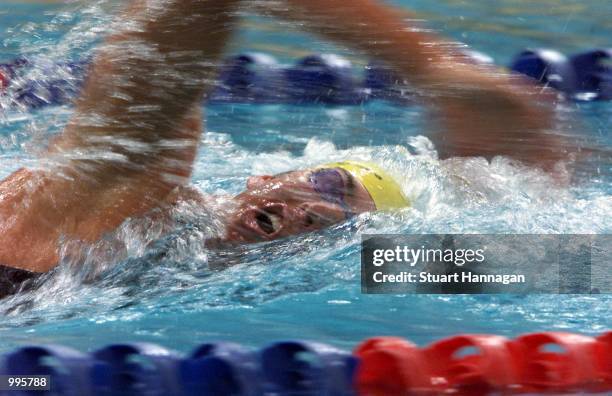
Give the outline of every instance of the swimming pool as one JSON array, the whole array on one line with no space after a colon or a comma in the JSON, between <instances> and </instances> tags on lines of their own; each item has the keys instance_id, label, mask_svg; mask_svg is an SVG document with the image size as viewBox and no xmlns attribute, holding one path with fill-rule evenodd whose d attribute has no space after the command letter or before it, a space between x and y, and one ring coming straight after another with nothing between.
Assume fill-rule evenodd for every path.
<instances>
[{"instance_id":1,"label":"swimming pool","mask_svg":"<svg viewBox=\"0 0 612 396\"><path fill-rule=\"evenodd\" d=\"M570 189L556 187L539 173L515 167L500 159L488 165L479 160L459 160L440 165L428 152L421 138L410 141L421 149L417 156L398 146L421 134L425 127L420 107L400 107L379 101L360 106L319 106L219 104L207 108L207 130L192 183L207 193L235 193L241 190L248 175L279 172L350 156L379 159L404 176L403 184L416 206L396 215L368 214L324 232L245 249L222 258L202 248L201 240L213 227L207 214L184 208L184 226L161 239L154 224L127 223L113 241L102 242L79 257L66 260L59 271L38 291L1 301L0 353L22 344L57 343L88 351L116 341L151 341L179 351L189 351L194 344L209 340L229 340L257 347L276 339L313 339L348 349L364 338L375 335L400 335L420 344L461 332L509 335L542 330L562 330L596 335L612 327L612 296L586 296L379 296L361 295L359 284L360 235L367 233L587 233L609 234L612 230L612 182L609 159L603 158L584 171ZM603 0L586 3L574 1L429 2L395 2L418 10L436 27L488 54L502 65L525 47L552 47L568 53L610 44L612 4ZM103 32L112 3L104 1L92 6L43 6L15 4L0 13L1 60L9 60L22 55L33 57L40 64L83 54ZM33 112L10 110L0 116L0 177L31 163L51 133L59 131L71 113L69 106ZM361 65L366 62L346 49L324 43L265 18L250 18L232 45L231 52L264 51L287 63L312 52L336 52ZM612 149L610 102L575 104L573 111L585 121L579 132L590 142ZM222 271L210 271L207 264L221 260L239 264ZM458 176L469 183L455 183Z\"/></svg>"}]
</instances>

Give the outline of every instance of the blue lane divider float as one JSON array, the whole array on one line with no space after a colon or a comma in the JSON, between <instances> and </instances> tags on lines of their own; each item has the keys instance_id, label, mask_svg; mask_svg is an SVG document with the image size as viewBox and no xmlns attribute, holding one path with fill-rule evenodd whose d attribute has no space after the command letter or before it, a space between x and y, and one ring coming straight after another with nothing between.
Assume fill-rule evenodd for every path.
<instances>
[{"instance_id":1,"label":"blue lane divider float","mask_svg":"<svg viewBox=\"0 0 612 396\"><path fill-rule=\"evenodd\" d=\"M92 355L95 362L91 373L93 393L97 395L140 396L153 396L178 395L182 393L182 378L177 375L180 356L156 345L140 343L124 344L112 345L97 351Z\"/></svg>"},{"instance_id":2,"label":"blue lane divider float","mask_svg":"<svg viewBox=\"0 0 612 396\"><path fill-rule=\"evenodd\" d=\"M221 68L219 82L213 93L211 100L222 103L247 103L251 102L258 103L275 103L285 101L286 97L285 93L279 90L276 83L283 79L282 70L276 59L266 54L253 53L234 56L227 59Z\"/></svg>"},{"instance_id":3,"label":"blue lane divider float","mask_svg":"<svg viewBox=\"0 0 612 396\"><path fill-rule=\"evenodd\" d=\"M37 375L50 376L50 390L48 394L70 396L93 395L95 382L93 373L94 361L91 357L69 348L61 346L31 346L21 348L7 355L4 359L0 359L0 375L27 377ZM1 396L24 394L28 392L10 391L0 391Z\"/></svg>"},{"instance_id":4,"label":"blue lane divider float","mask_svg":"<svg viewBox=\"0 0 612 396\"><path fill-rule=\"evenodd\" d=\"M186 357L153 344L139 343L114 344L87 355L63 346L26 346L0 357L0 396L35 395L75 396L358 396L421 395L453 394L457 396L543 394L610 394L612 390L612 330L597 337L557 332L527 333L514 339L484 334L458 334L420 348L406 340L395 337L375 337L363 341L350 353L322 343L303 341L276 342L258 351L231 343L209 343L200 345ZM47 390L20 390L18 386L9 387L5 376L24 378L48 375Z\"/></svg>"},{"instance_id":5,"label":"blue lane divider float","mask_svg":"<svg viewBox=\"0 0 612 396\"><path fill-rule=\"evenodd\" d=\"M38 391L0 390L0 396L34 395L89 396L259 396L267 395L304 396L354 396L353 381L357 360L349 353L324 344L309 342L288 341L273 344L260 351L255 351L233 343L218 343L204 344L196 348L191 355L183 359L177 354L155 345L142 343L118 344L108 346L89 355L62 346L39 346L25 347L0 358L0 376L50 376L50 389L45 393Z\"/></svg>"},{"instance_id":6,"label":"blue lane divider float","mask_svg":"<svg viewBox=\"0 0 612 396\"><path fill-rule=\"evenodd\" d=\"M240 395L247 396L256 396L262 394L262 388L259 380L261 376L256 352L239 345L231 343L213 343L200 345L182 364L180 370L180 375L182 379L186 396Z\"/></svg>"},{"instance_id":7,"label":"blue lane divider float","mask_svg":"<svg viewBox=\"0 0 612 396\"><path fill-rule=\"evenodd\" d=\"M20 77L20 72L33 66L28 60L20 59L8 64L0 64L0 96L3 91L10 93L13 104L32 109L48 106L70 104L80 91L88 69L90 62L86 60L77 62L60 63L43 67L45 78L39 77L26 79ZM51 79L46 76L57 76Z\"/></svg>"},{"instance_id":8,"label":"blue lane divider float","mask_svg":"<svg viewBox=\"0 0 612 396\"><path fill-rule=\"evenodd\" d=\"M270 394L320 395L333 396L348 396L353 394L352 387L353 379L358 360L347 353L327 345L313 342L280 342L272 345L264 349L261 354L261 365L263 374L267 381L266 391Z\"/></svg>"},{"instance_id":9,"label":"blue lane divider float","mask_svg":"<svg viewBox=\"0 0 612 396\"><path fill-rule=\"evenodd\" d=\"M222 66L219 81L208 101L212 103L285 103L304 104L315 103L344 105L359 104L371 100L379 99L402 103L411 102L413 95L408 86L389 68L377 60L362 68L356 69L348 60L334 54L318 54L307 56L288 66L280 65L271 55L256 53L239 55L228 58ZM537 49L520 52L511 63L510 70L530 77L541 83L552 87L577 100L612 100L612 49L597 49L574 55L570 57L552 49ZM28 60L20 59L0 66L0 95L8 96L8 103L33 109L45 106L68 104L78 95L90 64L89 60L44 66L32 65ZM486 55L475 51L467 53L476 63L492 63L492 59ZM37 77L24 77L23 70L40 69Z\"/></svg>"},{"instance_id":10,"label":"blue lane divider float","mask_svg":"<svg viewBox=\"0 0 612 396\"><path fill-rule=\"evenodd\" d=\"M608 49L595 50L579 54L571 58L571 62L576 74L576 92L579 96L586 95L585 99L588 100L590 95L594 95L595 99L606 100L612 100L612 48Z\"/></svg>"},{"instance_id":11,"label":"blue lane divider float","mask_svg":"<svg viewBox=\"0 0 612 396\"><path fill-rule=\"evenodd\" d=\"M601 49L584 52L568 57L558 51L547 49L523 51L512 62L510 69L514 71L528 76L543 84L548 85L560 91L577 100L612 100L612 49Z\"/></svg>"},{"instance_id":12,"label":"blue lane divider float","mask_svg":"<svg viewBox=\"0 0 612 396\"><path fill-rule=\"evenodd\" d=\"M527 50L519 54L514 60L510 67L511 70L527 76L563 92L573 92L576 88L576 74L569 59L563 54L557 51L548 49L540 49L538 50Z\"/></svg>"},{"instance_id":13,"label":"blue lane divider float","mask_svg":"<svg viewBox=\"0 0 612 396\"><path fill-rule=\"evenodd\" d=\"M314 103L321 102L333 104L353 104L361 102L365 99L361 89L356 83L353 69L349 61L336 55L328 54L312 55L299 60L297 64L285 70L285 82L284 86L288 88L288 93L292 102L301 103Z\"/></svg>"}]
</instances>

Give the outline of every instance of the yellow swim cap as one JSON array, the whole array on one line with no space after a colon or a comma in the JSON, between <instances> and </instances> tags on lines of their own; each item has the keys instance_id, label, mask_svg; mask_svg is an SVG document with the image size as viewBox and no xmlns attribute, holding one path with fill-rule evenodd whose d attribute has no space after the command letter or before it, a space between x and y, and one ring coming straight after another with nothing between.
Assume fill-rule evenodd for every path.
<instances>
[{"instance_id":1,"label":"yellow swim cap","mask_svg":"<svg viewBox=\"0 0 612 396\"><path fill-rule=\"evenodd\" d=\"M362 183L362 184L369 193L378 211L379 210L386 210L397 209L410 206L410 203L393 177L373 163L347 160L345 161L325 164L317 168L340 168L345 170Z\"/></svg>"}]
</instances>

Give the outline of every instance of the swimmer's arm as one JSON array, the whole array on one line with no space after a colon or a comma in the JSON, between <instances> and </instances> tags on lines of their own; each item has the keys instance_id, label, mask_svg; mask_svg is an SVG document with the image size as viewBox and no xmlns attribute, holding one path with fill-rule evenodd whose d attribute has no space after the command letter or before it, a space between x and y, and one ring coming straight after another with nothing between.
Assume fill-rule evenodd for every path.
<instances>
[{"instance_id":1,"label":"swimmer's arm","mask_svg":"<svg viewBox=\"0 0 612 396\"><path fill-rule=\"evenodd\" d=\"M414 15L374 0L285 0L285 6L267 7L273 15L300 22L302 26L324 37L360 50L372 58L385 61L402 77L423 92L425 101L437 110L432 120L440 132L434 134L435 143L442 157L459 156L485 156L506 155L530 164L550 169L554 163L563 158L567 147L561 138L547 132L553 128L554 114L550 95L497 69L473 66L458 50L456 46L446 39L425 31L409 19L415 20Z\"/></svg>"},{"instance_id":2,"label":"swimmer's arm","mask_svg":"<svg viewBox=\"0 0 612 396\"><path fill-rule=\"evenodd\" d=\"M134 164L152 164L174 174L190 174L191 162L169 165L167 159L182 158L184 151L171 143L191 143L200 136L184 136L182 123L192 108L200 106L202 98L209 90L216 75L216 67L234 24L233 7L238 0L172 0L161 2L138 0L132 2L122 19L123 28L108 38L97 54L93 65L89 71L85 87L76 103L76 114L52 148L53 153L82 149L111 151L130 160L123 166L116 161L98 161L97 176L105 178L109 166L123 174L134 174ZM77 159L73 165L82 165Z\"/></svg>"},{"instance_id":3,"label":"swimmer's arm","mask_svg":"<svg viewBox=\"0 0 612 396\"><path fill-rule=\"evenodd\" d=\"M0 183L0 264L40 272L53 268L58 262L60 241L63 237L95 242L106 232L113 230L129 217L138 216L159 205L174 188L188 180L200 135L201 118L190 110L200 106L202 97L211 86L216 67L233 26L235 0L170 0L163 2L137 0L131 3L123 18L123 28L108 39L97 55L71 121L61 135L52 142L47 158L57 166L37 171L20 170Z\"/></svg>"}]
</instances>

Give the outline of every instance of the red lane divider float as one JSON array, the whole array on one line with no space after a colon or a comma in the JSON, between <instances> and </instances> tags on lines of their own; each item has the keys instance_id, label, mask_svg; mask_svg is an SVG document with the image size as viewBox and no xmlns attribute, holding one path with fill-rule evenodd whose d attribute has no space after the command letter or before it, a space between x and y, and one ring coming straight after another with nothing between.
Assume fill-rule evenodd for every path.
<instances>
[{"instance_id":1,"label":"red lane divider float","mask_svg":"<svg viewBox=\"0 0 612 396\"><path fill-rule=\"evenodd\" d=\"M612 390L612 330L602 335L597 339L598 343L596 349L596 360L598 376L597 377L600 379L601 383L597 390Z\"/></svg>"},{"instance_id":2,"label":"red lane divider float","mask_svg":"<svg viewBox=\"0 0 612 396\"><path fill-rule=\"evenodd\" d=\"M472 396L492 394L531 394L592 392L593 393L612 392L612 332L606 333L597 338L567 333L549 332L523 335L514 340L494 335L459 335L435 342L421 349L400 338L382 337L366 340L355 349L354 354L360 359L355 382L358 394L370 396L395 395L428 395L447 394Z\"/></svg>"},{"instance_id":3,"label":"red lane divider float","mask_svg":"<svg viewBox=\"0 0 612 396\"><path fill-rule=\"evenodd\" d=\"M424 392L431 388L431 383L422 351L415 345L405 340L395 337L379 337L369 339L361 344L355 349L354 354L360 361L355 381L355 386L359 394L378 396L402 394L407 390L415 392Z\"/></svg>"},{"instance_id":4,"label":"red lane divider float","mask_svg":"<svg viewBox=\"0 0 612 396\"><path fill-rule=\"evenodd\" d=\"M507 390L519 383L519 369L515 360L513 350L514 345L508 338L492 335L461 335L445 339L434 343L424 349L431 373L442 388L453 388L471 394L484 394L494 390Z\"/></svg>"},{"instance_id":5,"label":"red lane divider float","mask_svg":"<svg viewBox=\"0 0 612 396\"><path fill-rule=\"evenodd\" d=\"M580 335L564 333L536 333L522 336L515 341L520 350L515 358L521 370L520 382L530 391L572 391L591 390L598 381L595 356L597 340L593 338Z\"/></svg>"}]
</instances>

